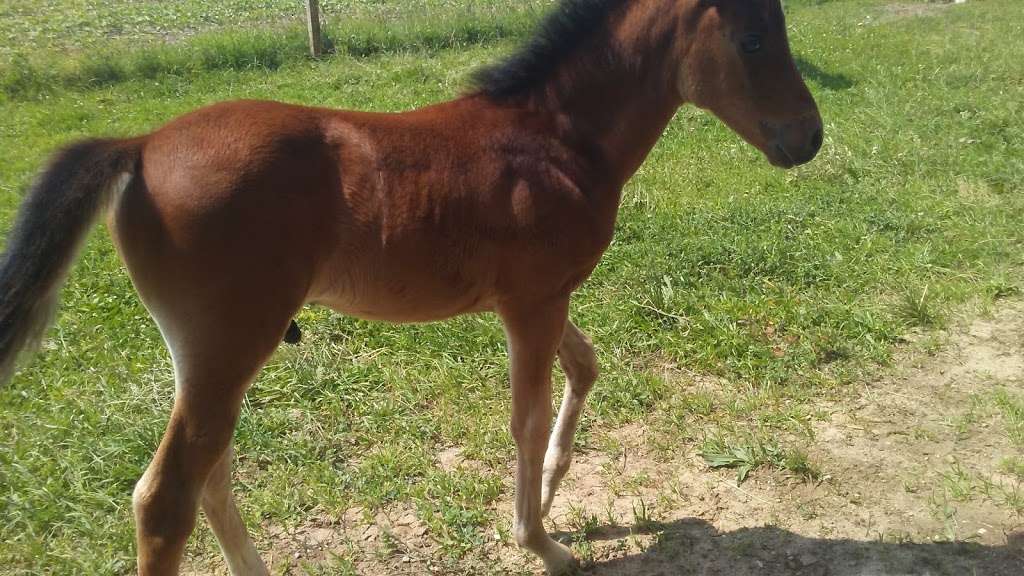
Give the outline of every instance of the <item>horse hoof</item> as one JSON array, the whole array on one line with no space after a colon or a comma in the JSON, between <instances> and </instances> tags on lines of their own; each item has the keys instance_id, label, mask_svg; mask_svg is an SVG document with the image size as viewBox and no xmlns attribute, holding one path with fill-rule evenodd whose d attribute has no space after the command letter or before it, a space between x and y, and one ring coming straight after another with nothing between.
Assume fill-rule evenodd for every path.
<instances>
[{"instance_id":1,"label":"horse hoof","mask_svg":"<svg viewBox=\"0 0 1024 576\"><path fill-rule=\"evenodd\" d=\"M555 546L548 558L545 558L545 566L547 576L573 576L580 573L580 564L569 548L557 542L551 541Z\"/></svg>"}]
</instances>

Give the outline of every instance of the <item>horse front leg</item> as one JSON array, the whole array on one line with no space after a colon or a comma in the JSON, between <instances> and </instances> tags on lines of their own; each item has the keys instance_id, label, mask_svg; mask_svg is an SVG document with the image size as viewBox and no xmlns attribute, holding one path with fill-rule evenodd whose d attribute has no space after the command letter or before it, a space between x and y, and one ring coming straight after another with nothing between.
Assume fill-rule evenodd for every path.
<instances>
[{"instance_id":1,"label":"horse front leg","mask_svg":"<svg viewBox=\"0 0 1024 576\"><path fill-rule=\"evenodd\" d=\"M512 396L511 432L517 446L517 465L515 503L514 534L518 545L531 551L541 558L549 575L565 574L575 569L576 561L568 548L550 538L543 527L541 502L543 461L550 428L551 411L551 372L555 356L567 321L568 298L553 302L506 306L500 310L505 326L508 342Z\"/></svg>"},{"instance_id":2,"label":"horse front leg","mask_svg":"<svg viewBox=\"0 0 1024 576\"><path fill-rule=\"evenodd\" d=\"M566 376L566 386L554 430L551 435L544 459L542 489L542 515L547 516L550 512L551 506L559 484L568 470L572 461L574 436L577 429L580 415L585 405L586 399L598 376L598 368L596 355L591 340L571 322L567 321L557 354L561 366Z\"/></svg>"}]
</instances>

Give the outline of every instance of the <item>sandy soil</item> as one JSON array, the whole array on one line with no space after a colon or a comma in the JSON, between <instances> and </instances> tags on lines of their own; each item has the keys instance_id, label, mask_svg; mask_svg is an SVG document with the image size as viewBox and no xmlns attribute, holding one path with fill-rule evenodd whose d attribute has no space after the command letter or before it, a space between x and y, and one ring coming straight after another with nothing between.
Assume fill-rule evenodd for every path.
<instances>
[{"instance_id":1,"label":"sandy soil","mask_svg":"<svg viewBox=\"0 0 1024 576\"><path fill-rule=\"evenodd\" d=\"M695 455L667 464L646 463L641 443L630 449L630 474L649 466L646 476L659 479L657 487L637 492L654 504L659 520L644 532L659 535L653 541L613 527L596 531L596 560L587 574L651 576L664 574L805 576L1024 575L1024 518L1003 503L978 491L981 479L1010 489L1021 482L999 472L1000 460L1019 453L1008 437L1000 416L987 401L998 387L1020 394L1024 375L1024 306L1008 303L991 318L977 320L955 332L943 350L931 356L905 356L891 372L845 399L823 406L829 415L815 426L814 458L828 476L818 484L806 484L777 473L761 473L737 488L731 474L708 471ZM568 497L596 504L611 487L598 485L591 494L589 480L577 480L585 485L583 493ZM969 494L949 490L949 479L966 478ZM581 456L577 474L598 463ZM617 497L612 507L621 510L627 506Z\"/></svg>"}]
</instances>

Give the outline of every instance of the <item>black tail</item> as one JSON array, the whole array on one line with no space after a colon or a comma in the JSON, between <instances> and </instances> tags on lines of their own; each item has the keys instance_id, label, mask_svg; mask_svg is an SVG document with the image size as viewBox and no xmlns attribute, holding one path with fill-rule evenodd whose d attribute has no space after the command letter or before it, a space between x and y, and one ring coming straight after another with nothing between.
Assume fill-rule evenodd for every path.
<instances>
[{"instance_id":1,"label":"black tail","mask_svg":"<svg viewBox=\"0 0 1024 576\"><path fill-rule=\"evenodd\" d=\"M140 154L139 142L128 140L89 140L74 144L57 153L29 192L22 205L0 261L0 384L6 382L13 373L17 359L22 352L37 346L50 322L59 300L59 289L81 243L119 178L125 178L124 183L135 173Z\"/></svg>"}]
</instances>

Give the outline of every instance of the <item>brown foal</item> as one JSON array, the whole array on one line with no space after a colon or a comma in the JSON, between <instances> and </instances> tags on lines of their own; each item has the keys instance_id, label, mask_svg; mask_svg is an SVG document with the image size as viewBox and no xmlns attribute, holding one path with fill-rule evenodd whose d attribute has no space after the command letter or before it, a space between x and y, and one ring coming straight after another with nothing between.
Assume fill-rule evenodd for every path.
<instances>
[{"instance_id":1,"label":"brown foal","mask_svg":"<svg viewBox=\"0 0 1024 576\"><path fill-rule=\"evenodd\" d=\"M477 72L472 91L453 101L401 114L359 113L253 101L221 103L194 111L143 137L79 142L58 153L27 196L0 266L0 376L10 376L18 353L37 343L56 305L58 291L77 248L97 213L108 213L108 226L132 279L170 349L176 376L176 398L166 433L133 494L140 575L176 574L199 508L204 509L233 575L267 573L236 509L230 487L232 437L242 399L257 372L278 345L300 307L315 302L352 316L396 322L426 322L468 313L497 312L506 327L512 388L512 434L518 447L514 532L517 543L540 556L550 574L567 572L576 564L568 548L548 537L541 522L570 463L574 432L586 397L598 374L590 340L567 319L571 293L590 275L611 240L622 188L646 157L679 106L687 101L711 111L779 166L786 168L812 160L823 142L818 110L791 57L780 0L563 0L529 43L503 62ZM568 377L565 395L551 434L551 369L556 356Z\"/></svg>"}]
</instances>

